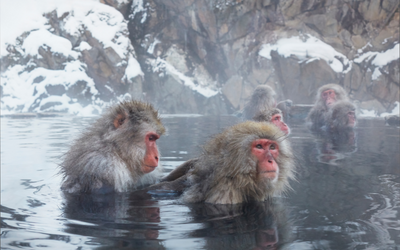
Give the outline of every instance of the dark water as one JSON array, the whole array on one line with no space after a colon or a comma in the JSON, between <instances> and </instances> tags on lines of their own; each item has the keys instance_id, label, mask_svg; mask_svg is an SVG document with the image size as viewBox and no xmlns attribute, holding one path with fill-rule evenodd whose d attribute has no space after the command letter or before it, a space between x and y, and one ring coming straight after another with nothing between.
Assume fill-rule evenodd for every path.
<instances>
[{"instance_id":1,"label":"dark water","mask_svg":"<svg viewBox=\"0 0 400 250\"><path fill-rule=\"evenodd\" d=\"M300 121L289 121L292 131L291 139L298 163L297 182L292 183L293 190L285 197L277 198L270 202L229 206L198 204L184 205L172 194L135 195L127 194L96 196L64 197L59 190L60 177L56 175L56 164L60 155L67 150L68 144L91 120L91 118L63 117L17 119L1 117L1 249L226 249L400 249L400 148L399 128L384 126L382 120L361 120L356 131L339 136L312 135ZM198 154L201 146L209 136L238 121L235 117L165 117L163 120L169 130L159 141L165 172L169 172L178 165Z\"/></svg>"}]
</instances>

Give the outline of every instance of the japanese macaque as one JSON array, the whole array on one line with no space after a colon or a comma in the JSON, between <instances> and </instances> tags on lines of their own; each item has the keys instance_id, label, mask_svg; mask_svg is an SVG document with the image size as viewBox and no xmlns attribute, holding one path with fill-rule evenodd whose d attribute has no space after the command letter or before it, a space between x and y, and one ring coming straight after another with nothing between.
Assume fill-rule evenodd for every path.
<instances>
[{"instance_id":1,"label":"japanese macaque","mask_svg":"<svg viewBox=\"0 0 400 250\"><path fill-rule=\"evenodd\" d=\"M347 101L339 101L332 105L332 106L329 110L326 115L326 123L327 129L331 130L331 131L349 128L353 128L356 124L356 108L351 102Z\"/></svg>"},{"instance_id":2,"label":"japanese macaque","mask_svg":"<svg viewBox=\"0 0 400 250\"><path fill-rule=\"evenodd\" d=\"M326 115L329 110L332 106L332 105L338 101L348 101L347 95L344 89L340 85L334 84L328 84L319 88L317 92L317 100L313 107L310 111L306 119L306 121L312 124L311 127L313 129L318 129L326 124Z\"/></svg>"},{"instance_id":3,"label":"japanese macaque","mask_svg":"<svg viewBox=\"0 0 400 250\"><path fill-rule=\"evenodd\" d=\"M69 150L64 156L62 163L60 172L63 176L62 190L71 193L96 193L123 192L129 189L148 184L154 184L160 175L160 167L157 168L160 156L157 146L156 141L165 131L157 112L151 105L137 101L125 101L111 107L75 141Z\"/></svg>"},{"instance_id":4,"label":"japanese macaque","mask_svg":"<svg viewBox=\"0 0 400 250\"><path fill-rule=\"evenodd\" d=\"M275 101L276 94L274 90L270 87L267 85L260 85L255 88L255 89L249 100L245 105L243 112L243 115L244 119L251 120L256 114L257 113L263 110L266 110L271 109L276 107L276 99Z\"/></svg>"},{"instance_id":5,"label":"japanese macaque","mask_svg":"<svg viewBox=\"0 0 400 250\"><path fill-rule=\"evenodd\" d=\"M283 131L286 135L290 134L290 129L287 125L283 120L283 116L281 110L277 109L278 108L274 108L272 109L257 113L253 118L254 121L261 122L270 122L274 124L279 127L281 131Z\"/></svg>"},{"instance_id":6,"label":"japanese macaque","mask_svg":"<svg viewBox=\"0 0 400 250\"><path fill-rule=\"evenodd\" d=\"M178 178L164 178L171 182L163 182L150 187L150 190L159 189L174 190L183 192L182 200L189 203L202 202L217 204L235 204L250 201L263 201L275 195L286 191L289 186L289 179L294 178L294 162L291 148L286 136L278 127L270 123L248 121L228 128L213 138L205 145L203 154L199 157L189 161L178 167L189 171L184 175ZM169 175L174 175L174 171Z\"/></svg>"}]
</instances>

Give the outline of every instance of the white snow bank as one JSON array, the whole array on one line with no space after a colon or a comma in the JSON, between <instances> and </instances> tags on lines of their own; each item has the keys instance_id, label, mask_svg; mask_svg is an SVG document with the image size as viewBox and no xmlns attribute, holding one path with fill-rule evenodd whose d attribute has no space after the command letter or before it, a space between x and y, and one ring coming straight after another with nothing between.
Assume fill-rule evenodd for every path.
<instances>
[{"instance_id":1,"label":"white snow bank","mask_svg":"<svg viewBox=\"0 0 400 250\"><path fill-rule=\"evenodd\" d=\"M125 75L123 76L123 80L129 81L139 75L143 76L144 74L141 69L140 65L136 59L131 55L130 55L128 60L128 64L125 70Z\"/></svg>"},{"instance_id":2,"label":"white snow bank","mask_svg":"<svg viewBox=\"0 0 400 250\"><path fill-rule=\"evenodd\" d=\"M3 88L2 107L2 113L7 113L14 112L18 109L22 112L41 112L47 103L58 103L50 109L53 111L67 111L70 113L81 115L87 115L88 109L96 109L99 113L105 104L98 100L94 100L98 92L94 85L93 80L86 75L82 68L84 66L77 60L67 64L64 70L51 70L39 67L29 72L25 71L25 66L17 65L11 68L1 76L1 80ZM46 88L50 86L62 86L67 90L78 81L85 82L86 86L81 93L85 94L86 92L90 93L95 104L89 105L90 107L83 108L83 107L65 94L59 95L49 95Z\"/></svg>"},{"instance_id":3,"label":"white snow bank","mask_svg":"<svg viewBox=\"0 0 400 250\"><path fill-rule=\"evenodd\" d=\"M395 102L395 106L396 105L392 111L390 112L381 113L379 116L375 110L371 110L361 109L360 112L359 117L385 117L391 115L395 115L399 116L400 114L400 104L399 102Z\"/></svg>"},{"instance_id":4,"label":"white snow bank","mask_svg":"<svg viewBox=\"0 0 400 250\"><path fill-rule=\"evenodd\" d=\"M93 48L88 42L82 41L75 49L71 41L78 40L82 33L88 31L105 49L110 47L119 55L114 57L114 62L122 66L127 65L123 79L129 82L138 75L144 75L139 64L134 57L135 53L128 36L127 23L120 12L115 9L96 0L1 0L1 34L0 39L1 57L8 55L7 46L12 44L23 56L42 57L37 53L40 47L51 51L53 55L61 54L68 58L63 70L52 70L39 67L35 68L34 60L29 62L29 66L34 69L27 72L27 65L14 65L1 74L1 83L3 94L1 101L1 113L53 111L64 111L85 116L100 112L105 104L99 99L99 95L92 78L87 75L85 64L81 62L82 58L81 52ZM71 99L68 95L73 96L74 94L50 95L45 89L55 85L68 91L78 82L85 82L86 86L84 90L86 94L90 93L91 102L83 107L76 98ZM62 34L57 36L45 15L54 11L57 18L64 17L60 22ZM129 0L117 0L122 4L126 4ZM19 38L24 32L28 36ZM71 36L76 39L68 40Z\"/></svg>"},{"instance_id":5,"label":"white snow bank","mask_svg":"<svg viewBox=\"0 0 400 250\"><path fill-rule=\"evenodd\" d=\"M398 60L400 59L400 48L399 44L397 44L392 48L382 52L368 52L360 55L356 58L354 60L355 63L361 63L365 61L368 62L370 61L372 65L376 66L372 75L372 80L376 80L381 75L380 68L388 64L393 61Z\"/></svg>"},{"instance_id":6,"label":"white snow bank","mask_svg":"<svg viewBox=\"0 0 400 250\"><path fill-rule=\"evenodd\" d=\"M57 1L51 0L1 0L0 16L1 20L0 24L1 34L0 39L1 43L0 44L1 52L0 56L4 56L8 54L6 49L8 44L15 44L16 38L25 32L42 28L47 27L45 26L48 21L42 14L47 13L57 9L58 14L61 10L61 15L66 12L71 11L75 9L79 10L83 7L91 6L95 4L100 4L98 0L61 0Z\"/></svg>"},{"instance_id":7,"label":"white snow bank","mask_svg":"<svg viewBox=\"0 0 400 250\"><path fill-rule=\"evenodd\" d=\"M2 0L1 7L1 45L1 57L9 54L6 50L7 44L16 44L16 38L25 32L40 29L48 29L47 21L43 14L57 10L57 17L61 17L65 13L71 13L66 18L64 27L65 31L73 35L80 35L81 25L91 32L92 36L101 42L105 48L112 47L122 59L124 58L128 47L131 46L127 35L127 23L119 11L107 5L99 3L99 0L60 0L56 1L52 0Z\"/></svg>"},{"instance_id":8,"label":"white snow bank","mask_svg":"<svg viewBox=\"0 0 400 250\"><path fill-rule=\"evenodd\" d=\"M399 44L396 44L393 48L383 52L369 52L365 53L354 59L354 62L359 63L360 63L366 60L368 61L372 59L371 64L377 66L377 67L381 67L386 65L392 61L400 59L400 55Z\"/></svg>"},{"instance_id":9,"label":"white snow bank","mask_svg":"<svg viewBox=\"0 0 400 250\"><path fill-rule=\"evenodd\" d=\"M196 85L191 79L180 72L174 67L170 64L164 60L158 57L157 59L153 60L150 61L154 72L158 72L162 71L178 80L184 85L199 93L204 96L208 98L214 96L218 94L218 91L212 89L206 86L203 86L199 84Z\"/></svg>"},{"instance_id":10,"label":"white snow bank","mask_svg":"<svg viewBox=\"0 0 400 250\"><path fill-rule=\"evenodd\" d=\"M35 31L32 31L24 41L22 47L26 55L36 56L41 57L38 53L39 48L43 46L48 47L53 53L57 53L62 54L67 57L70 56L73 58L77 59L79 54L72 50L72 46L71 42L67 39L59 36L54 35L47 30L43 28Z\"/></svg>"},{"instance_id":11,"label":"white snow bank","mask_svg":"<svg viewBox=\"0 0 400 250\"><path fill-rule=\"evenodd\" d=\"M321 59L326 61L332 69L336 72L346 72L351 69L351 65L347 57L342 54L338 52L331 46L323 42L317 38L310 35L308 37L303 39L297 36L289 38L280 39L276 44L264 44L259 52L259 55L268 59L271 59L270 51L277 51L281 55L285 57L289 57L293 55L297 56L300 60L310 60ZM347 66L346 71L344 71L344 66ZM339 57L342 61L342 62L338 59Z\"/></svg>"}]
</instances>

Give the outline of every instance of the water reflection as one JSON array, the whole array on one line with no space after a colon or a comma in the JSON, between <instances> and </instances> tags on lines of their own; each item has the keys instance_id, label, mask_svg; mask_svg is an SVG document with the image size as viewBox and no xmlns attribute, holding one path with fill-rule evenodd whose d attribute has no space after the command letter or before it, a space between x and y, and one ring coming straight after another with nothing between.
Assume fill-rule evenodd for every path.
<instances>
[{"instance_id":1,"label":"water reflection","mask_svg":"<svg viewBox=\"0 0 400 250\"><path fill-rule=\"evenodd\" d=\"M66 228L64 231L72 234L89 236L109 240L108 247L128 248L135 247L146 246L150 245L159 249L163 249L161 242L157 240L159 235L160 225L160 208L157 200L151 200L151 195L144 192L137 192L133 194L126 193L118 194L108 194L104 195L88 194L73 195L69 194L64 195L65 201L63 209L64 215L69 222L65 224Z\"/></svg>"},{"instance_id":2,"label":"water reflection","mask_svg":"<svg viewBox=\"0 0 400 250\"><path fill-rule=\"evenodd\" d=\"M280 199L274 199L273 201L261 202L254 202L245 204L227 205L205 204L195 204L189 206L194 222L202 221L205 224L203 229L194 230L191 234L192 237L204 237L206 240L205 249L280 249L288 245L292 241L291 226L286 208Z\"/></svg>"},{"instance_id":3,"label":"water reflection","mask_svg":"<svg viewBox=\"0 0 400 250\"><path fill-rule=\"evenodd\" d=\"M352 129L347 129L334 132L326 131L322 131L318 133L314 133L315 140L317 153L317 158L319 162L324 163L335 165L338 165L340 160L344 159L357 151L357 137L356 132Z\"/></svg>"},{"instance_id":4,"label":"water reflection","mask_svg":"<svg viewBox=\"0 0 400 250\"><path fill-rule=\"evenodd\" d=\"M110 239L109 246L124 248L146 246L150 245L159 249L163 249L162 241L158 240L161 230L168 230L168 223L162 222L163 215L160 211L163 205L150 194L143 192L137 192L128 194L106 195L65 195L64 216L68 221L65 231L72 234ZM199 226L187 229L185 234L189 238L201 238L205 240L203 246L207 249L280 249L290 243L292 239L288 214L286 207L280 199L275 199L267 202L255 202L246 204L226 205L202 204L175 204L180 211L187 209L186 224Z\"/></svg>"}]
</instances>

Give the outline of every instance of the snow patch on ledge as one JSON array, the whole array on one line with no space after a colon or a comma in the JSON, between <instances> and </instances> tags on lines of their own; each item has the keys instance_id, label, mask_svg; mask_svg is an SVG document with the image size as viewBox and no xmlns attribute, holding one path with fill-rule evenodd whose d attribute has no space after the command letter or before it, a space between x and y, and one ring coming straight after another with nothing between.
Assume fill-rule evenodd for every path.
<instances>
[{"instance_id":1,"label":"snow patch on ledge","mask_svg":"<svg viewBox=\"0 0 400 250\"><path fill-rule=\"evenodd\" d=\"M281 55L287 58L293 55L297 56L300 60L319 59L325 60L334 71L340 73L340 72L347 73L351 68L351 64L346 56L338 52L331 46L323 42L314 36L308 35L307 39L302 39L296 36L294 37L281 39L274 45L270 44L266 44L262 45L259 55L268 59L271 59L270 51L277 51ZM346 66L346 69L343 67ZM340 58L341 60L337 59Z\"/></svg>"},{"instance_id":2,"label":"snow patch on ledge","mask_svg":"<svg viewBox=\"0 0 400 250\"><path fill-rule=\"evenodd\" d=\"M43 29L39 29L30 33L23 43L22 48L25 52L25 55L37 56L39 58L41 57L38 53L40 47L48 47L53 53L57 53L62 54L66 57L70 56L75 59L78 59L79 53L72 50L72 46L71 42L67 39L53 34L48 31L49 30Z\"/></svg>"},{"instance_id":3,"label":"snow patch on ledge","mask_svg":"<svg viewBox=\"0 0 400 250\"><path fill-rule=\"evenodd\" d=\"M210 88L196 84L188 77L183 74L170 64L164 60L158 57L158 58L154 60L150 60L151 65L153 68L153 72L165 71L166 74L170 75L181 82L184 85L188 87L202 95L208 98L216 95L219 93L217 90L213 90Z\"/></svg>"},{"instance_id":4,"label":"snow patch on ledge","mask_svg":"<svg viewBox=\"0 0 400 250\"><path fill-rule=\"evenodd\" d=\"M359 110L361 111L359 115L357 116L362 117L373 117L371 118L379 117L383 118L390 115L395 115L399 116L400 114L400 104L399 102L395 102L395 106L396 105L392 111L390 112L381 113L379 116L375 110L369 110L363 109Z\"/></svg>"},{"instance_id":5,"label":"snow patch on ledge","mask_svg":"<svg viewBox=\"0 0 400 250\"><path fill-rule=\"evenodd\" d=\"M376 67L372 75L372 80L376 80L381 75L380 68L392 62L392 61L399 60L400 58L400 48L399 44L397 44L392 48L382 52L371 52L371 51L364 54L360 55L356 58L354 60L355 63L369 62Z\"/></svg>"},{"instance_id":6,"label":"snow patch on ledge","mask_svg":"<svg viewBox=\"0 0 400 250\"><path fill-rule=\"evenodd\" d=\"M25 66L20 65L16 65L8 69L1 77L1 81L3 89L3 96L1 99L1 110L2 114L21 112L39 112L48 111L45 104L53 103L57 103L49 109L52 111L66 111L70 113L85 116L95 113L99 113L103 108L105 104L97 98L98 92L92 79L86 75L83 69L85 65L77 61L66 63L65 70L51 70L39 67L29 72L25 70ZM68 96L64 93L61 95L49 95L48 88L52 86L57 86L64 89L66 93L69 88L73 87L77 82L83 82L85 86L81 93L84 94L89 93L92 97L92 103L85 107L83 107L74 99Z\"/></svg>"}]
</instances>

